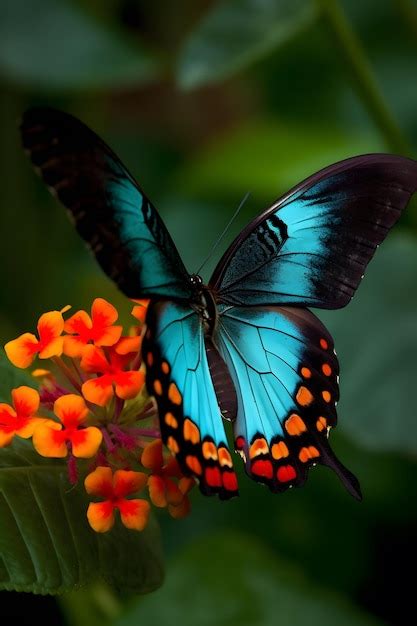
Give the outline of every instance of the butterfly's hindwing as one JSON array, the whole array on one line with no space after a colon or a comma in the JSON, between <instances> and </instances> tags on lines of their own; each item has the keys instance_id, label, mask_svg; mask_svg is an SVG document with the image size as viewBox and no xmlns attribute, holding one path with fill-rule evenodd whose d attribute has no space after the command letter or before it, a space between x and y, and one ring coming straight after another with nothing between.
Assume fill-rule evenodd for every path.
<instances>
[{"instance_id":1,"label":"butterfly's hindwing","mask_svg":"<svg viewBox=\"0 0 417 626\"><path fill-rule=\"evenodd\" d=\"M217 337L220 351L228 366L237 390L238 402L237 418L234 426L236 450L244 457L246 470L250 477L269 486L272 491L278 492L304 483L308 468L313 464L322 463L335 469L349 490L359 497L360 490L356 479L337 461L328 444L329 429L336 425L336 403L339 397L338 384L339 369L331 336L315 316L307 310L290 307L223 307Z\"/></svg>"},{"instance_id":2,"label":"butterfly's hindwing","mask_svg":"<svg viewBox=\"0 0 417 626\"><path fill-rule=\"evenodd\" d=\"M166 302L157 302L150 305L146 319L147 328L143 345L143 356L146 367L146 382L149 393L154 396L158 405L162 439L171 452L175 455L184 473L195 477L203 493L207 495L218 494L220 498L226 499L238 494L238 485L218 403L211 377L207 357L202 323L198 315L189 307Z\"/></svg>"}]
</instances>

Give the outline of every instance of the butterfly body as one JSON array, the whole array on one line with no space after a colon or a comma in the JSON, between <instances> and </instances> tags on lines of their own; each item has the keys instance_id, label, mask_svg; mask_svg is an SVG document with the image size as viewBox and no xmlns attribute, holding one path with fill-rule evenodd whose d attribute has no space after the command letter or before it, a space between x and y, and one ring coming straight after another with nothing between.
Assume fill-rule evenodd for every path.
<instances>
[{"instance_id":1,"label":"butterfly body","mask_svg":"<svg viewBox=\"0 0 417 626\"><path fill-rule=\"evenodd\" d=\"M130 299L150 298L143 347L147 389L157 402L163 441L177 458L184 472L196 478L203 493L226 499L239 493L231 449L224 427L225 420L231 421L234 435L233 449L242 457L247 475L276 492L304 484L310 467L318 462L334 469L350 493L360 499L359 482L339 461L329 446L329 431L337 422L339 367L331 335L308 307L335 309L350 303L368 263L417 188L417 162L399 156L381 154L359 156L337 163L312 175L275 202L244 229L224 254L207 285L198 274L188 274L169 234L155 208L111 149L81 122L63 112L39 108L25 113L21 129L24 147L47 185L70 212L79 233L91 248L102 268Z\"/></svg>"}]
</instances>

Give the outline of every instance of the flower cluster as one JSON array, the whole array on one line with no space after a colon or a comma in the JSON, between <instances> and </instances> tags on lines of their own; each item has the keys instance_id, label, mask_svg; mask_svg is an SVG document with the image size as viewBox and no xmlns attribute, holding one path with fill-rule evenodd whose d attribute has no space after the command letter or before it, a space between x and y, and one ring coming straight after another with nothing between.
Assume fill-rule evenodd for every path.
<instances>
[{"instance_id":1,"label":"flower cluster","mask_svg":"<svg viewBox=\"0 0 417 626\"><path fill-rule=\"evenodd\" d=\"M39 386L38 390L23 385L11 391L11 404L0 403L0 448L10 445L15 437L30 438L36 451L44 457L67 459L69 483L76 484L85 473L84 487L89 494L98 500L89 504L87 515L91 527L98 532L106 532L113 527L117 510L123 523L128 529L143 530L147 524L152 504L157 507L166 507L173 518L186 517L190 508L188 493L194 484L192 479L183 476L175 458L163 449L155 403L146 395L144 366L140 355L148 301L136 301L131 314L137 319L128 336L123 336L123 327L117 324L118 313L114 306L102 298L95 298L90 313L79 311L65 319L70 307L45 313L38 319L37 334L25 333L4 345L8 358L17 368L28 368L37 358L51 361L51 368L36 368L31 373ZM146 490L149 499L133 497Z\"/></svg>"}]
</instances>

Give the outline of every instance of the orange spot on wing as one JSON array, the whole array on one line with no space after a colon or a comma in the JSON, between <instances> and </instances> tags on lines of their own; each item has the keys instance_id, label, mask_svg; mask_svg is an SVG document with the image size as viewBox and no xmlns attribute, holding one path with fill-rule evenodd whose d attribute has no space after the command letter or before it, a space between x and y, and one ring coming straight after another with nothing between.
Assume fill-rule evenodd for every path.
<instances>
[{"instance_id":1,"label":"orange spot on wing","mask_svg":"<svg viewBox=\"0 0 417 626\"><path fill-rule=\"evenodd\" d=\"M319 417L316 423L317 430L320 432L324 430L327 426L327 420L325 417L321 416L322 417Z\"/></svg>"},{"instance_id":2,"label":"orange spot on wing","mask_svg":"<svg viewBox=\"0 0 417 626\"><path fill-rule=\"evenodd\" d=\"M230 454L226 448L222 447L218 449L218 453L219 461L221 466L225 466L232 467L233 465L232 459Z\"/></svg>"},{"instance_id":3,"label":"orange spot on wing","mask_svg":"<svg viewBox=\"0 0 417 626\"><path fill-rule=\"evenodd\" d=\"M320 346L325 350L327 350L329 346L329 345L326 339L322 338L320 340Z\"/></svg>"},{"instance_id":4,"label":"orange spot on wing","mask_svg":"<svg viewBox=\"0 0 417 626\"><path fill-rule=\"evenodd\" d=\"M185 440L190 440L193 444L197 444L200 440L200 433L199 429L191 420L187 418L184 422L183 427L183 431Z\"/></svg>"},{"instance_id":5,"label":"orange spot on wing","mask_svg":"<svg viewBox=\"0 0 417 626\"><path fill-rule=\"evenodd\" d=\"M164 374L168 374L170 370L168 363L164 361L161 366L161 369Z\"/></svg>"},{"instance_id":6,"label":"orange spot on wing","mask_svg":"<svg viewBox=\"0 0 417 626\"><path fill-rule=\"evenodd\" d=\"M331 395L329 391L325 390L326 391L322 391L322 396L325 402L329 403L331 400Z\"/></svg>"},{"instance_id":7,"label":"orange spot on wing","mask_svg":"<svg viewBox=\"0 0 417 626\"><path fill-rule=\"evenodd\" d=\"M207 459L217 460L218 458L217 448L213 442L205 441L202 446L202 450L203 456Z\"/></svg>"},{"instance_id":8,"label":"orange spot on wing","mask_svg":"<svg viewBox=\"0 0 417 626\"><path fill-rule=\"evenodd\" d=\"M174 415L170 412L167 412L165 415L165 423L172 428L177 428L178 426L178 422Z\"/></svg>"},{"instance_id":9,"label":"orange spot on wing","mask_svg":"<svg viewBox=\"0 0 417 626\"><path fill-rule=\"evenodd\" d=\"M299 415L293 414L285 421L285 427L289 435L299 435L307 430L304 422Z\"/></svg>"},{"instance_id":10,"label":"orange spot on wing","mask_svg":"<svg viewBox=\"0 0 417 626\"><path fill-rule=\"evenodd\" d=\"M296 478L296 472L293 466L289 465L285 465L287 466L282 466L278 468L277 473L277 477L280 482L289 482Z\"/></svg>"},{"instance_id":11,"label":"orange spot on wing","mask_svg":"<svg viewBox=\"0 0 417 626\"><path fill-rule=\"evenodd\" d=\"M261 454L268 454L269 452L269 447L267 442L265 438L259 438L254 441L250 447L249 454L249 458L252 459Z\"/></svg>"},{"instance_id":12,"label":"orange spot on wing","mask_svg":"<svg viewBox=\"0 0 417 626\"><path fill-rule=\"evenodd\" d=\"M273 444L271 450L272 455L274 459L278 460L286 457L289 455L289 451L287 446L286 445L283 441L280 441L280 442Z\"/></svg>"},{"instance_id":13,"label":"orange spot on wing","mask_svg":"<svg viewBox=\"0 0 417 626\"><path fill-rule=\"evenodd\" d=\"M177 405L180 405L182 401L182 397L175 383L171 383L168 390L168 397L171 401L172 402Z\"/></svg>"},{"instance_id":14,"label":"orange spot on wing","mask_svg":"<svg viewBox=\"0 0 417 626\"><path fill-rule=\"evenodd\" d=\"M189 468L194 474L201 475L202 473L202 469L201 464L199 460L196 456L188 455L185 460L186 464Z\"/></svg>"},{"instance_id":15,"label":"orange spot on wing","mask_svg":"<svg viewBox=\"0 0 417 626\"><path fill-rule=\"evenodd\" d=\"M150 368L152 366L154 362L154 358L153 353L149 352L146 358L147 364Z\"/></svg>"},{"instance_id":16,"label":"orange spot on wing","mask_svg":"<svg viewBox=\"0 0 417 626\"><path fill-rule=\"evenodd\" d=\"M178 454L179 450L179 447L177 441L171 436L169 436L167 442L167 446L170 451L174 454Z\"/></svg>"},{"instance_id":17,"label":"orange spot on wing","mask_svg":"<svg viewBox=\"0 0 417 626\"><path fill-rule=\"evenodd\" d=\"M162 395L162 385L160 381L159 380L155 380L153 384L154 390L157 395Z\"/></svg>"},{"instance_id":18,"label":"orange spot on wing","mask_svg":"<svg viewBox=\"0 0 417 626\"><path fill-rule=\"evenodd\" d=\"M305 387L304 386L300 386L297 393L296 398L297 402L302 406L306 406L310 405L314 398L313 397L312 393Z\"/></svg>"},{"instance_id":19,"label":"orange spot on wing","mask_svg":"<svg viewBox=\"0 0 417 626\"><path fill-rule=\"evenodd\" d=\"M299 459L304 463L311 459L319 457L320 455L319 451L314 446L310 446L308 447L303 447L300 452L299 455Z\"/></svg>"},{"instance_id":20,"label":"orange spot on wing","mask_svg":"<svg viewBox=\"0 0 417 626\"><path fill-rule=\"evenodd\" d=\"M322 370L323 372L326 376L330 376L332 373L332 369L328 363L324 363L322 366Z\"/></svg>"},{"instance_id":21,"label":"orange spot on wing","mask_svg":"<svg viewBox=\"0 0 417 626\"><path fill-rule=\"evenodd\" d=\"M305 378L311 378L312 374L311 370L310 369L306 367L302 367L301 372L302 376Z\"/></svg>"}]
</instances>

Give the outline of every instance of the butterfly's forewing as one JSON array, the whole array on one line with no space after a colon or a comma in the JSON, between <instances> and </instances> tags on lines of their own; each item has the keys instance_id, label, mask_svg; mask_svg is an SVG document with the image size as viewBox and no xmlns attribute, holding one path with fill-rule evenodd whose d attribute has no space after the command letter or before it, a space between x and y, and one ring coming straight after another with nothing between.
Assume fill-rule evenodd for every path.
<instances>
[{"instance_id":1,"label":"butterfly's forewing","mask_svg":"<svg viewBox=\"0 0 417 626\"><path fill-rule=\"evenodd\" d=\"M417 188L417 162L399 156L375 154L352 158L326 168L300 184L244 229L227 251L216 268L210 283L221 302L239 305L265 305L269 304L307 306L332 309L345 306L351 299L377 246L382 242Z\"/></svg>"},{"instance_id":2,"label":"butterfly's forewing","mask_svg":"<svg viewBox=\"0 0 417 626\"><path fill-rule=\"evenodd\" d=\"M308 468L314 463L322 463L331 467L337 472L350 492L359 498L360 490L357 480L335 457L328 444L329 429L336 424L335 404L338 399L338 363L334 352L332 338L318 319L306 309L290 307L231 307L223 306L216 337L220 352L228 366L237 391L238 401L237 419L234 426L236 450L244 457L246 470L250 477L267 484L272 491L278 492L304 483Z\"/></svg>"},{"instance_id":3,"label":"butterfly's forewing","mask_svg":"<svg viewBox=\"0 0 417 626\"><path fill-rule=\"evenodd\" d=\"M194 476L198 480L201 491L207 495L217 494L224 499L237 494L237 483L216 395L210 373L202 323L199 315L188 306L170 302L155 302L150 305L147 317L147 330L143 347L143 354L147 369L147 389L157 400L163 441L176 457L185 474Z\"/></svg>"},{"instance_id":4,"label":"butterfly's forewing","mask_svg":"<svg viewBox=\"0 0 417 626\"><path fill-rule=\"evenodd\" d=\"M28 111L24 116L21 127L23 145L33 164L50 189L68 210L79 233L92 250L102 268L126 295L131 298L164 297L175 299L189 299L190 293L187 281L187 273L171 238L156 210L118 158L104 142L81 122L66 113L46 108L36 108Z\"/></svg>"}]
</instances>

